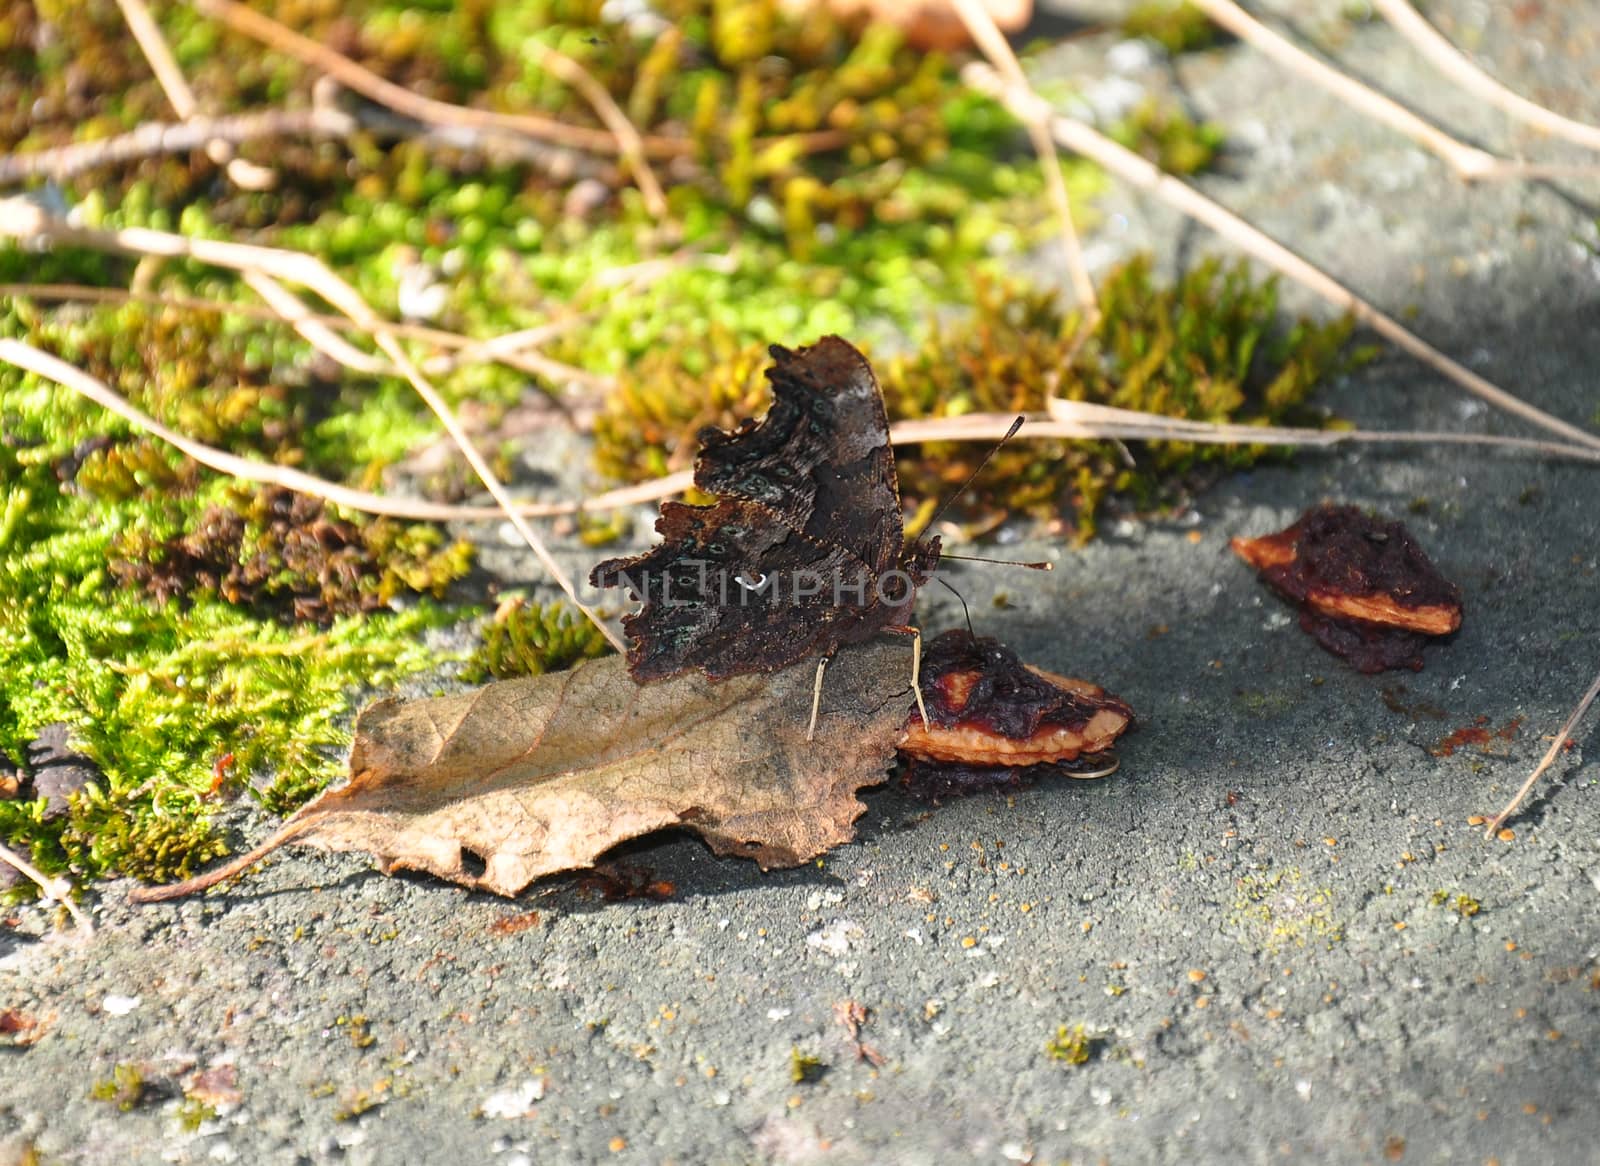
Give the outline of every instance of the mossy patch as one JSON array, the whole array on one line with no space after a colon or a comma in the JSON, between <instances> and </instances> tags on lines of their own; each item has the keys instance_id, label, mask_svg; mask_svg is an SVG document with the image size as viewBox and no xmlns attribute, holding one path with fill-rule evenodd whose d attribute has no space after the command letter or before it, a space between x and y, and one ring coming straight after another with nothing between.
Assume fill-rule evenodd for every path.
<instances>
[{"instance_id":1,"label":"mossy patch","mask_svg":"<svg viewBox=\"0 0 1600 1166\"><path fill-rule=\"evenodd\" d=\"M1257 282L1243 265L1205 259L1170 286L1155 280L1148 257L1138 257L1107 274L1099 289L1103 317L1087 343L1075 348L1080 321L1054 293L994 282L979 282L973 315L952 325L935 325L917 353L890 361L882 379L892 414L898 417L958 416L970 412L1043 412L1051 396L1201 421L1272 425L1298 418L1313 387L1361 356L1346 349L1352 323L1280 322L1276 281ZM960 502L971 520L989 525L1005 514L1031 514L1044 520L1069 517L1080 540L1093 536L1098 509L1108 496L1120 493L1144 509L1180 499L1201 468L1241 468L1270 453L1265 448L1146 443L1133 468L1111 442L1020 441L998 452ZM924 501L943 497L972 474L987 451L979 446L931 443L902 452L899 461L903 494Z\"/></svg>"},{"instance_id":2,"label":"mossy patch","mask_svg":"<svg viewBox=\"0 0 1600 1166\"><path fill-rule=\"evenodd\" d=\"M1084 1024L1060 1025L1055 1035L1046 1043L1045 1052L1049 1058L1070 1067L1086 1064L1104 1042L1101 1038L1090 1036Z\"/></svg>"},{"instance_id":3,"label":"mossy patch","mask_svg":"<svg viewBox=\"0 0 1600 1166\"><path fill-rule=\"evenodd\" d=\"M1240 877L1229 923L1254 944L1269 951L1318 945L1332 948L1343 940L1343 927L1336 917L1332 888L1309 886L1300 868L1288 868Z\"/></svg>"},{"instance_id":4,"label":"mossy patch","mask_svg":"<svg viewBox=\"0 0 1600 1166\"><path fill-rule=\"evenodd\" d=\"M1223 32L1200 9L1184 0L1142 0L1131 8L1123 19L1121 29L1126 36L1152 40L1174 55L1210 47L1223 38Z\"/></svg>"},{"instance_id":5,"label":"mossy patch","mask_svg":"<svg viewBox=\"0 0 1600 1166\"><path fill-rule=\"evenodd\" d=\"M565 670L582 661L600 657L610 650L609 644L597 628L568 605L531 603L521 596L510 596L503 602L483 632L483 643L464 668L462 678L473 684L489 678L501 680Z\"/></svg>"},{"instance_id":6,"label":"mossy patch","mask_svg":"<svg viewBox=\"0 0 1600 1166\"><path fill-rule=\"evenodd\" d=\"M465 548L449 548L432 528L350 521L318 512L305 531L342 531L355 559L315 537L286 548L291 524L269 520L275 506L307 506L267 492L242 491L108 419L74 395L9 366L0 366L0 742L0 751L19 758L40 728L59 722L69 725L75 746L99 768L101 779L74 797L67 815L47 815L44 800L0 800L0 838L28 850L42 870L95 877L116 873L156 880L184 876L225 850L208 819L216 798L249 787L275 810L296 805L331 779L348 736L343 720L361 691L433 664L420 636L460 616L412 597L412 583L433 592L466 569ZM177 392L168 379L216 354L179 327L154 350L119 349L118 331L130 322L122 309L50 313L17 299L0 316L0 331L59 347L185 427L255 455L309 460L308 449L348 467L371 465L343 419L304 419L275 431L259 395L235 410L239 389L202 370Z\"/></svg>"},{"instance_id":7,"label":"mossy patch","mask_svg":"<svg viewBox=\"0 0 1600 1166\"><path fill-rule=\"evenodd\" d=\"M1147 99L1108 129L1109 136L1171 174L1189 175L1209 168L1226 143L1226 133L1222 126L1212 122L1195 122L1183 109Z\"/></svg>"},{"instance_id":8,"label":"mossy patch","mask_svg":"<svg viewBox=\"0 0 1600 1166\"><path fill-rule=\"evenodd\" d=\"M816 1056L803 1052L797 1047L792 1047L789 1061L789 1077L794 1084L812 1084L821 1080L828 1071L826 1064Z\"/></svg>"},{"instance_id":9,"label":"mossy patch","mask_svg":"<svg viewBox=\"0 0 1600 1166\"><path fill-rule=\"evenodd\" d=\"M1194 420L1268 425L1307 419L1303 403L1320 381L1365 359L1367 353L1347 347L1352 322L1280 321L1276 281L1254 281L1245 265L1204 259L1172 286L1156 281L1148 257L1138 257L1108 274L1100 289L1104 317L1086 345L1075 344L1080 320L1054 292L978 276L971 312L953 322L934 321L917 351L879 363L890 418L952 417L974 412L1043 412L1051 395ZM1092 536L1098 508L1114 492L1148 508L1179 499L1202 467L1243 468L1272 452L1264 447L1207 446L1180 442L1149 443L1134 469L1111 442L1020 441L995 455L959 503L971 522L987 527L1007 515L1026 514L1050 521L1068 515L1080 539ZM719 333L708 346L652 354L610 394L596 429L598 465L611 475L639 481L691 465L699 428L710 423L726 429L764 410L768 398L759 371L771 362L760 347ZM988 450L972 443L928 443L898 453L902 495L913 504L942 500L971 475Z\"/></svg>"},{"instance_id":10,"label":"mossy patch","mask_svg":"<svg viewBox=\"0 0 1600 1166\"><path fill-rule=\"evenodd\" d=\"M1445 889L1436 889L1429 897L1429 906L1447 908L1464 919L1474 917L1482 911L1482 905L1479 900L1463 893L1454 893Z\"/></svg>"},{"instance_id":11,"label":"mossy patch","mask_svg":"<svg viewBox=\"0 0 1600 1166\"><path fill-rule=\"evenodd\" d=\"M110 1104L124 1114L162 1097L165 1091L149 1079L143 1067L133 1062L122 1062L114 1065L109 1076L94 1082L89 1089L89 1098Z\"/></svg>"},{"instance_id":12,"label":"mossy patch","mask_svg":"<svg viewBox=\"0 0 1600 1166\"><path fill-rule=\"evenodd\" d=\"M79 176L52 190L87 228L141 227L280 245L322 257L380 311L398 315L407 279L440 287L439 323L480 337L531 326L564 309L605 309L552 346L552 354L597 372L631 367L646 353L806 339L885 317L909 323L940 298L960 299L969 268L1026 247L1051 228L1039 210L1042 181L1011 118L960 87L948 60L908 50L894 31L845 26L816 7L791 15L772 0L670 0L653 26L604 20L599 0L557 0L520 6L431 6L360 0L348 5L281 6L274 16L407 88L446 101L547 114L579 128L598 125L586 102L521 50L531 36L581 62L650 135L688 143L680 161L656 167L670 189L671 227L658 229L614 159L576 159L571 167L360 133L343 142L248 142L241 151L278 174L272 191L237 191L200 151ZM425 525L366 520L274 491L226 483L69 393L7 367L0 377L0 750L18 757L40 727L63 721L102 777L53 818L41 800L0 800L0 837L29 851L46 872L166 879L187 874L225 848L209 819L219 800L247 790L274 812L291 810L336 774L352 707L366 693L440 663L424 636L469 612L432 602L467 568L467 550ZM53 305L13 296L0 305L0 335L24 339L80 366L171 427L227 451L368 488L438 427L403 380L338 369L282 324L164 304ZM25 151L123 132L173 114L112 0L74 7L0 3L0 109L0 149ZM219 115L307 100L313 76L302 66L180 6L156 13L190 82ZM533 606L489 624L481 664L489 675L550 669L595 653L599 641L567 616ZM68 247L43 254L2 246L0 279L128 287L135 261ZM447 401L472 401L485 427L531 388L526 374L472 362L439 377ZM254 300L229 274L178 261L143 272L151 291L229 302ZM620 434L619 463L650 474L655 441ZM612 283L619 270L674 255L653 281ZM675 442L697 422L667 411L656 425ZM1076 163L1067 176L1078 194L1099 181ZM594 542L616 530L591 524Z\"/></svg>"}]
</instances>

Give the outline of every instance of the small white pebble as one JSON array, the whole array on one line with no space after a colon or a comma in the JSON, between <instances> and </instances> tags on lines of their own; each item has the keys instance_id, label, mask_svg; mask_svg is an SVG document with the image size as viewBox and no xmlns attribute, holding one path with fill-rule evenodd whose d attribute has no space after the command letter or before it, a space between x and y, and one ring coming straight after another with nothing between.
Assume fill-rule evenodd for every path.
<instances>
[{"instance_id":1,"label":"small white pebble","mask_svg":"<svg viewBox=\"0 0 1600 1166\"><path fill-rule=\"evenodd\" d=\"M842 957L848 952L852 938L862 935L862 929L854 921L847 918L836 918L807 936L807 945L833 957Z\"/></svg>"},{"instance_id":2,"label":"small white pebble","mask_svg":"<svg viewBox=\"0 0 1600 1166\"><path fill-rule=\"evenodd\" d=\"M1128 39L1111 46L1105 53L1104 62L1113 71L1119 73L1128 73L1135 72L1148 68L1155 63L1157 55L1162 53L1160 47L1154 42L1141 39Z\"/></svg>"},{"instance_id":3,"label":"small white pebble","mask_svg":"<svg viewBox=\"0 0 1600 1166\"><path fill-rule=\"evenodd\" d=\"M842 892L831 889L827 891L813 891L806 900L806 910L817 913L823 906L835 906L845 898Z\"/></svg>"},{"instance_id":4,"label":"small white pebble","mask_svg":"<svg viewBox=\"0 0 1600 1166\"><path fill-rule=\"evenodd\" d=\"M544 1078L529 1078L519 1085L493 1093L482 1103L481 1112L485 1118L513 1119L528 1116L534 1103L543 1098L545 1089Z\"/></svg>"},{"instance_id":5,"label":"small white pebble","mask_svg":"<svg viewBox=\"0 0 1600 1166\"><path fill-rule=\"evenodd\" d=\"M102 1010L111 1016L125 1016L139 1007L142 1002L142 998L138 996L130 996L118 994L108 994L102 1002Z\"/></svg>"}]
</instances>

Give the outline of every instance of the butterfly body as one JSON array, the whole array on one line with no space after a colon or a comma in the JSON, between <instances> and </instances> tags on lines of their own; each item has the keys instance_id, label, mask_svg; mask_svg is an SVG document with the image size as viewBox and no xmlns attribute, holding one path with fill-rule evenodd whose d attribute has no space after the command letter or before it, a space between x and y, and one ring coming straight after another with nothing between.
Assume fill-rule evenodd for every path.
<instances>
[{"instance_id":1,"label":"butterfly body","mask_svg":"<svg viewBox=\"0 0 1600 1166\"><path fill-rule=\"evenodd\" d=\"M663 542L640 556L603 561L590 574L594 586L625 586L643 601L640 610L623 620L631 642L627 663L634 678L646 682L698 667L714 679L781 668L907 623L919 588L931 578L939 560L939 540L906 541L887 421L877 381L864 357L846 341L833 335L796 351L772 345L773 404L764 418L725 431L712 427L702 431L694 484L718 499L709 507L666 501L655 526Z\"/></svg>"}]
</instances>

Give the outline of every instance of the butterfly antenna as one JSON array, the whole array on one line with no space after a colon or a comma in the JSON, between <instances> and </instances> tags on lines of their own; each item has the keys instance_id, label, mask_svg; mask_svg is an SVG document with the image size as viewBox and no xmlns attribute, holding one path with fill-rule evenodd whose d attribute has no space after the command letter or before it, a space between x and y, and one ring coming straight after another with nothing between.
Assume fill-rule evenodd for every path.
<instances>
[{"instance_id":1,"label":"butterfly antenna","mask_svg":"<svg viewBox=\"0 0 1600 1166\"><path fill-rule=\"evenodd\" d=\"M940 559L965 561L1016 566L1035 570L1050 571L1054 569L1054 564L1048 561L1038 561L1030 562L974 556L967 556L952 554L942 554Z\"/></svg>"},{"instance_id":2,"label":"butterfly antenna","mask_svg":"<svg viewBox=\"0 0 1600 1166\"><path fill-rule=\"evenodd\" d=\"M946 511L972 484L978 475L1006 442L1015 435L1025 421L1025 417L1019 414L1003 437L986 453L982 460L965 482L941 505L928 522L925 529L932 529Z\"/></svg>"},{"instance_id":3,"label":"butterfly antenna","mask_svg":"<svg viewBox=\"0 0 1600 1166\"><path fill-rule=\"evenodd\" d=\"M946 510L965 492L1003 445L1018 432L1025 420L1024 416L1019 415L999 441L987 453L965 482L943 503L928 522L925 529L932 529ZM946 553L941 558L1017 566L1038 570L1053 570L1053 564L1046 562L1023 562L973 556L965 556Z\"/></svg>"},{"instance_id":4,"label":"butterfly antenna","mask_svg":"<svg viewBox=\"0 0 1600 1166\"><path fill-rule=\"evenodd\" d=\"M935 574L935 579L955 596L961 604L970 636L975 640L976 637L967 603L959 591L939 576Z\"/></svg>"}]
</instances>

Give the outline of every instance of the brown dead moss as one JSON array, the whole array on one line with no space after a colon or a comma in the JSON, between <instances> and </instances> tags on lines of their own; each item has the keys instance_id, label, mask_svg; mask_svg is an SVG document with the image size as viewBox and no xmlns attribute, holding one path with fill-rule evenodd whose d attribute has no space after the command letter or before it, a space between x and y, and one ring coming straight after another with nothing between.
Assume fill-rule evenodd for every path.
<instances>
[{"instance_id":1,"label":"brown dead moss","mask_svg":"<svg viewBox=\"0 0 1600 1166\"><path fill-rule=\"evenodd\" d=\"M266 617L327 627L339 616L383 610L400 591L428 592L439 598L450 582L464 574L470 559L470 545L460 541L446 548L438 531L379 518L359 524L332 514L320 499L271 486L253 492L236 491L232 505L211 505L182 535L157 539L142 529L128 533L116 542L108 568L119 584L141 590L160 603L206 594Z\"/></svg>"}]
</instances>

